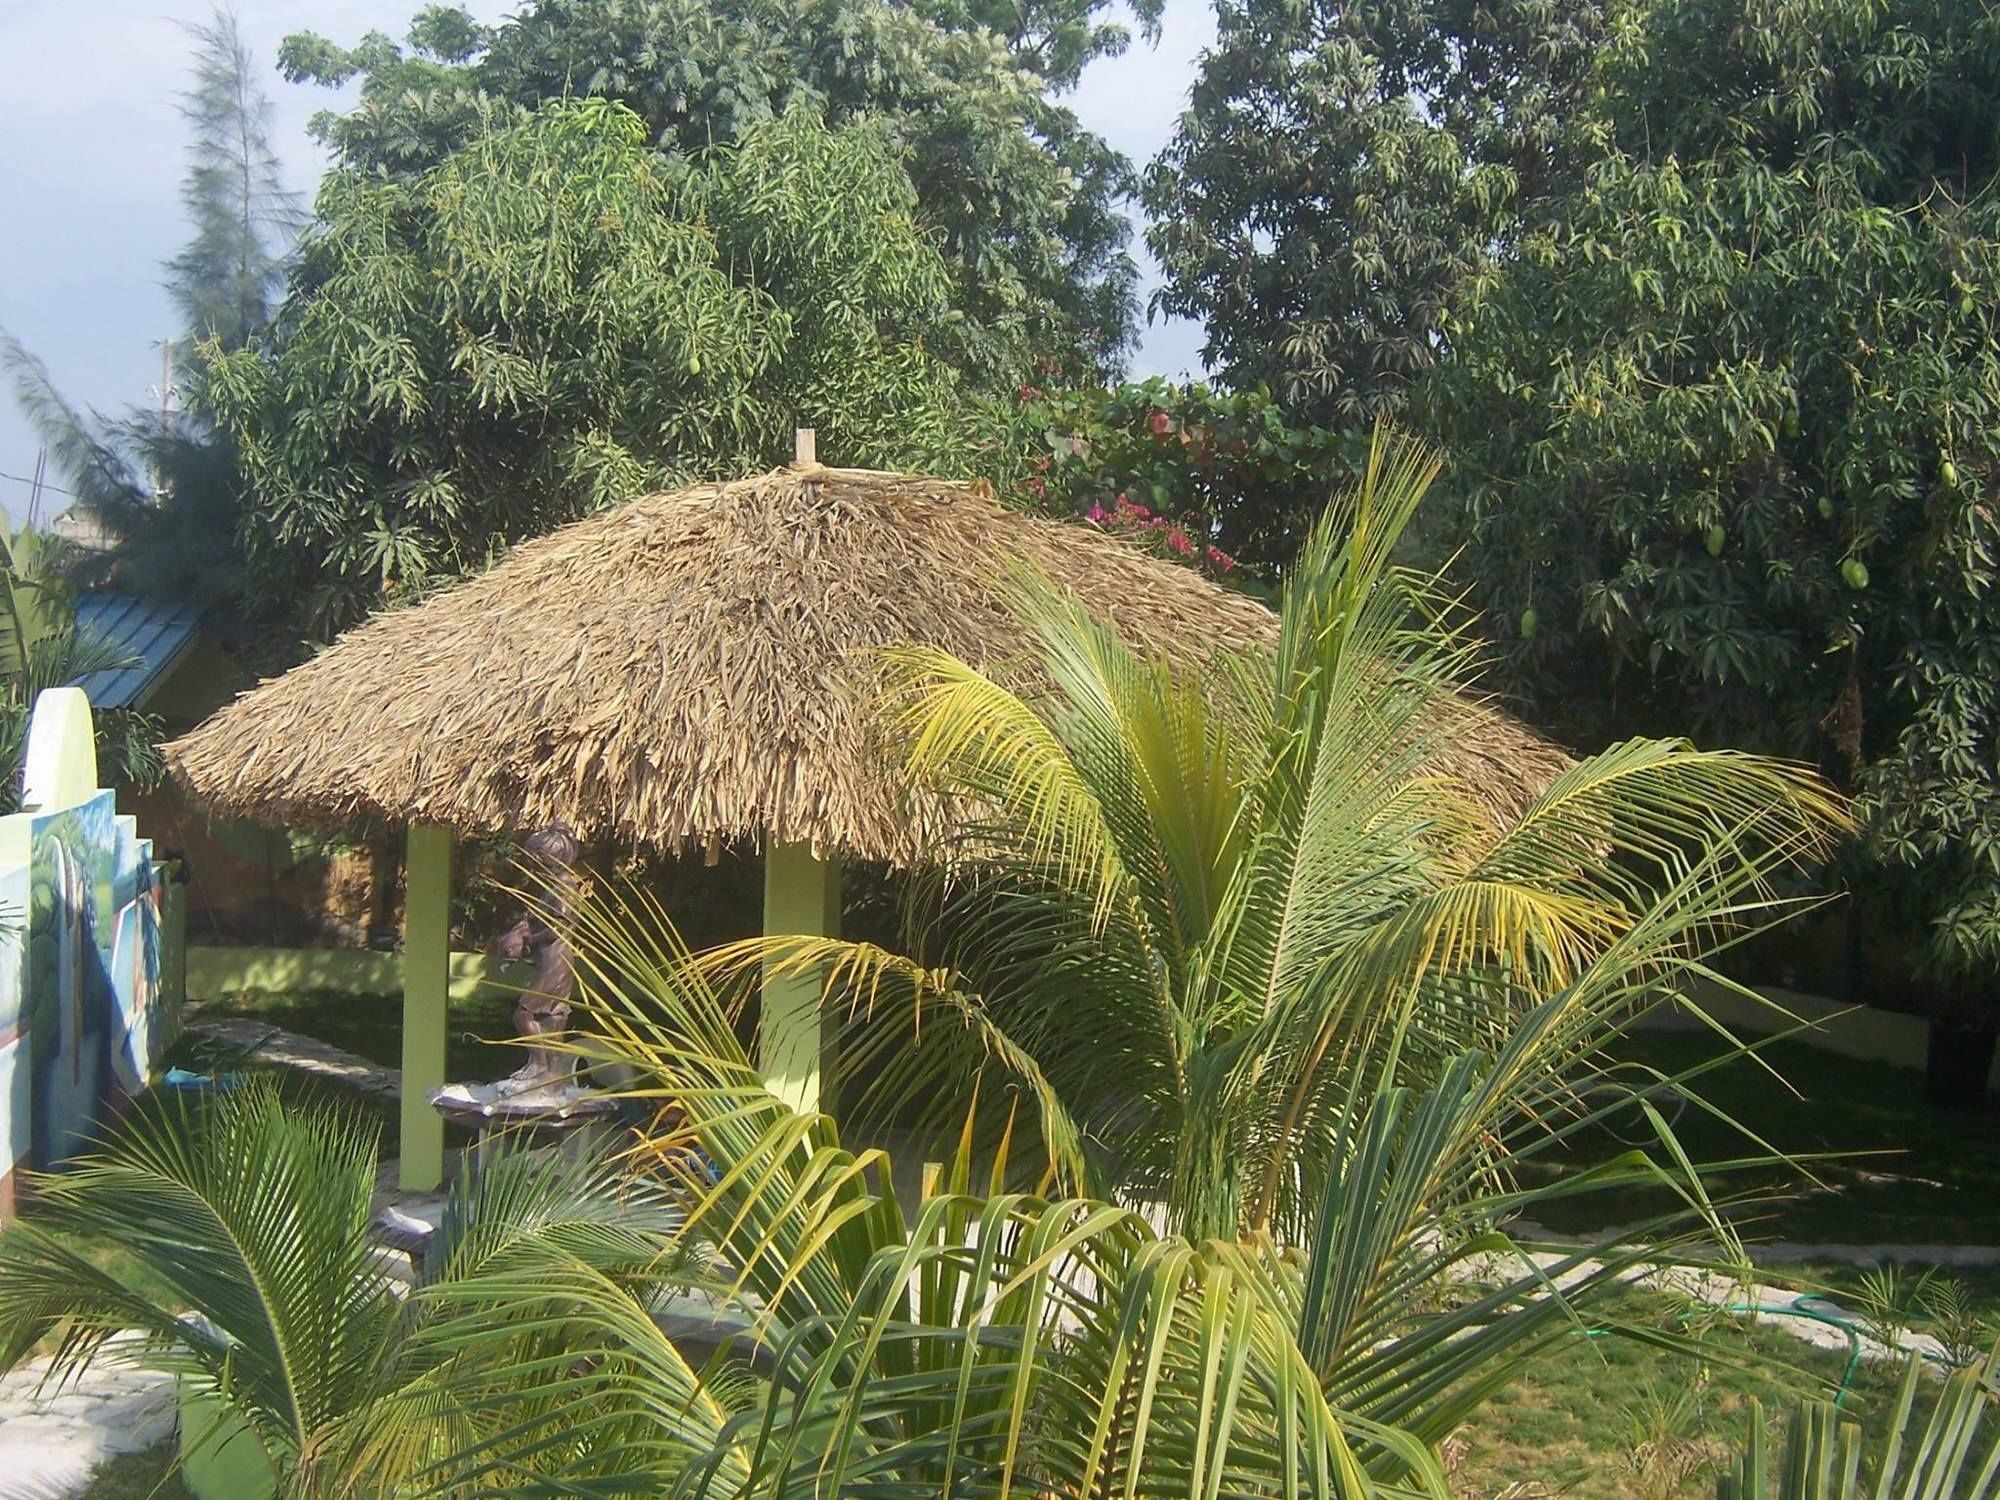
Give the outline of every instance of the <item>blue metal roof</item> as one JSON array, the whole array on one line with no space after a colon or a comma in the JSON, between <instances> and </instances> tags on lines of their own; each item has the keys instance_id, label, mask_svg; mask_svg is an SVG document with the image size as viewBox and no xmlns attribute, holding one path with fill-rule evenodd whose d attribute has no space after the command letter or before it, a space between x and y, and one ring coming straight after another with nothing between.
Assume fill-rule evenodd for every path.
<instances>
[{"instance_id":1,"label":"blue metal roof","mask_svg":"<svg viewBox=\"0 0 2000 1500\"><path fill-rule=\"evenodd\" d=\"M73 684L84 689L95 709L133 708L141 706L196 639L200 614L191 605L157 605L131 595L99 591L82 594L76 599L79 634L98 638L122 656L138 658L133 667L82 674Z\"/></svg>"}]
</instances>

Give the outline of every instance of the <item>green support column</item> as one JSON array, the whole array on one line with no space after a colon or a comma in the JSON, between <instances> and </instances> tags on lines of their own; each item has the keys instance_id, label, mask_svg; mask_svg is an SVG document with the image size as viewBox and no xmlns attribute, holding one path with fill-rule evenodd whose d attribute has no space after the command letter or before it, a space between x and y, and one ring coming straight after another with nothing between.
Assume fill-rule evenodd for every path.
<instances>
[{"instance_id":1,"label":"green support column","mask_svg":"<svg viewBox=\"0 0 2000 1500\"><path fill-rule=\"evenodd\" d=\"M407 837L403 962L403 1018L399 1165L399 1186L408 1191L432 1191L443 1185L444 1121L429 1102L430 1092L444 1084L449 979L452 834L438 825L411 824Z\"/></svg>"},{"instance_id":2,"label":"green support column","mask_svg":"<svg viewBox=\"0 0 2000 1500\"><path fill-rule=\"evenodd\" d=\"M763 981L759 1065L771 1090L801 1112L822 1108L822 1070L827 1070L825 1094L833 1092L832 1060L824 1045L820 1011L821 978L811 973L772 977L767 971ZM767 936L781 934L838 935L840 914L839 861L817 858L809 844L768 841L765 849L764 931Z\"/></svg>"}]
</instances>

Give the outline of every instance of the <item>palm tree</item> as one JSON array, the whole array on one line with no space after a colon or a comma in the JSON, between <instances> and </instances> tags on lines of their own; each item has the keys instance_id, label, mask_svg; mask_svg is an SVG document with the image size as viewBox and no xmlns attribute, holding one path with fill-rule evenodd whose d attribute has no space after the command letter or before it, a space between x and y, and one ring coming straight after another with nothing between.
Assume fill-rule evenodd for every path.
<instances>
[{"instance_id":1,"label":"palm tree","mask_svg":"<svg viewBox=\"0 0 2000 1500\"><path fill-rule=\"evenodd\" d=\"M1202 1239L1160 1230L1145 1211L1096 1198L1010 1189L1006 1141L978 1166L970 1115L948 1170L899 1198L890 1154L847 1147L830 1116L797 1114L767 1091L738 1038L731 1006L645 893L600 893L570 914L586 990L603 1034L588 1045L634 1064L660 1114L632 1161L667 1184L685 1210L683 1238L701 1243L722 1314L754 1353L757 1377L703 1385L727 1416L686 1424L677 1413L678 1368L656 1386L651 1365L630 1361L615 1388L578 1349L571 1366L616 1438L571 1450L572 1466L543 1480L568 1492L750 1497L844 1495L1449 1497L1436 1448L1523 1361L1565 1339L1587 1360L1593 1334L1620 1331L1605 1298L1657 1251L1641 1225L1632 1240L1535 1258L1496 1227L1509 1214L1566 1192L1614 1184L1695 1185L1636 1151L1563 1182L1523 1190L1482 1171L1490 1135L1547 1085L1527 1080L1565 1024L1560 998L1525 1011L1497 1054L1461 1052L1422 1090L1381 1077L1353 1099L1348 1152L1297 1246L1255 1231ZM605 1327L631 1320L622 1291L598 1304ZM554 1369L538 1403L576 1406ZM1617 1105L1582 1105L1574 1123L1587 1129ZM1676 1336L1634 1327L1631 1335L1687 1348Z\"/></svg>"},{"instance_id":2,"label":"palm tree","mask_svg":"<svg viewBox=\"0 0 2000 1500\"><path fill-rule=\"evenodd\" d=\"M1021 1103L1056 1180L1073 1190L1160 1205L1167 1226L1195 1238L1266 1232L1297 1245L1355 1156L1362 1106L1389 1083L1429 1091L1474 1048L1518 1071L1502 1086L1515 1113L1495 1113L1460 1164L1463 1182L1505 1177L1512 1159L1560 1147L1579 1092L1608 1082L1603 1048L1636 1014L1718 981L1702 960L1714 943L1768 907L1770 874L1818 848L1845 819L1837 799L1804 767L1672 741L1630 741L1572 766L1511 823L1441 769L1471 651L1434 581L1398 569L1395 549L1437 466L1420 447L1379 432L1358 491L1328 512L1286 583L1274 647L1216 656L1204 673L1143 656L1034 579L1017 580L1014 604L1040 644L1038 674L1010 684L930 649L896 653L888 664L912 771L985 812L918 912L906 953L823 939L754 941L711 956L709 965L745 999L761 968L824 972L850 1078L842 1118L947 1126L976 1081L990 1134ZM1511 1045L1531 1013L1549 1015L1532 1051Z\"/></svg>"},{"instance_id":3,"label":"palm tree","mask_svg":"<svg viewBox=\"0 0 2000 1500\"><path fill-rule=\"evenodd\" d=\"M0 777L0 813L18 809L26 733L36 699L44 689L63 686L89 673L132 666L138 658L79 628L67 578L68 548L55 537L25 527L10 537L0 532ZM165 769L157 748L157 723L141 714L118 710L97 716L99 760L105 775L145 784Z\"/></svg>"},{"instance_id":4,"label":"palm tree","mask_svg":"<svg viewBox=\"0 0 2000 1500\"><path fill-rule=\"evenodd\" d=\"M0 1369L52 1346L55 1380L104 1356L169 1370L251 1432L285 1495L389 1494L424 1488L447 1459L466 1486L562 1466L575 1411L538 1400L538 1385L553 1361L566 1370L560 1389L587 1405L594 1383L615 1387L630 1363L645 1363L649 1391L675 1390L689 1432L710 1409L694 1376L625 1287L658 1285L682 1264L670 1247L674 1222L660 1194L609 1166L507 1153L473 1164L456 1185L412 1288L404 1289L387 1272L369 1237L376 1155L375 1129L349 1110L288 1108L267 1078L208 1102L151 1095L100 1152L71 1171L36 1179L32 1216L0 1232ZM590 1370L568 1368L572 1348L598 1356ZM591 1322L607 1306L626 1310L624 1322Z\"/></svg>"}]
</instances>

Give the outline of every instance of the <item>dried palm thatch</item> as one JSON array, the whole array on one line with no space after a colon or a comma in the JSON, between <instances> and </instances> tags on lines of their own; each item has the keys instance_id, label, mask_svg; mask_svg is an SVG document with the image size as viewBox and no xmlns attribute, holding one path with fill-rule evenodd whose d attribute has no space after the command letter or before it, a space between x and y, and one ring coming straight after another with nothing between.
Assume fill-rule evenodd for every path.
<instances>
[{"instance_id":1,"label":"dried palm thatch","mask_svg":"<svg viewBox=\"0 0 2000 1500\"><path fill-rule=\"evenodd\" d=\"M867 661L880 646L926 643L988 668L1020 658L1029 642L995 586L1009 561L1036 569L1134 641L1173 651L1271 638L1276 620L1263 606L1094 530L1005 511L986 486L799 464L757 478L645 497L520 546L491 571L359 626L315 659L251 691L166 750L173 773L193 795L221 813L302 826L333 827L366 818L443 823L466 835L514 832L565 820L587 838L664 849L778 837L898 865L935 850L951 825L951 808L911 789L870 728ZM1469 702L1448 765L1504 816L1515 813L1568 762L1560 751L1496 710Z\"/></svg>"}]
</instances>

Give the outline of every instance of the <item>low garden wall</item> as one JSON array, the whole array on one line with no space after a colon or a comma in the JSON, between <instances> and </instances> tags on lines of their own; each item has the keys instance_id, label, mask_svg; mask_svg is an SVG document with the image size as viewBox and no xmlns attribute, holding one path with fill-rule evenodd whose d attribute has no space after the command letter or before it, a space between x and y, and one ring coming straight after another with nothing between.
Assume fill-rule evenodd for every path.
<instances>
[{"instance_id":1,"label":"low garden wall","mask_svg":"<svg viewBox=\"0 0 2000 1500\"><path fill-rule=\"evenodd\" d=\"M400 955L389 952L343 949L286 949L190 945L186 951L186 995L192 1001L213 1000L232 993L331 990L370 995L401 995L403 985ZM483 953L456 952L451 955L449 990L452 999L469 999L486 992L514 994L531 971L530 966L506 964Z\"/></svg>"}]
</instances>

